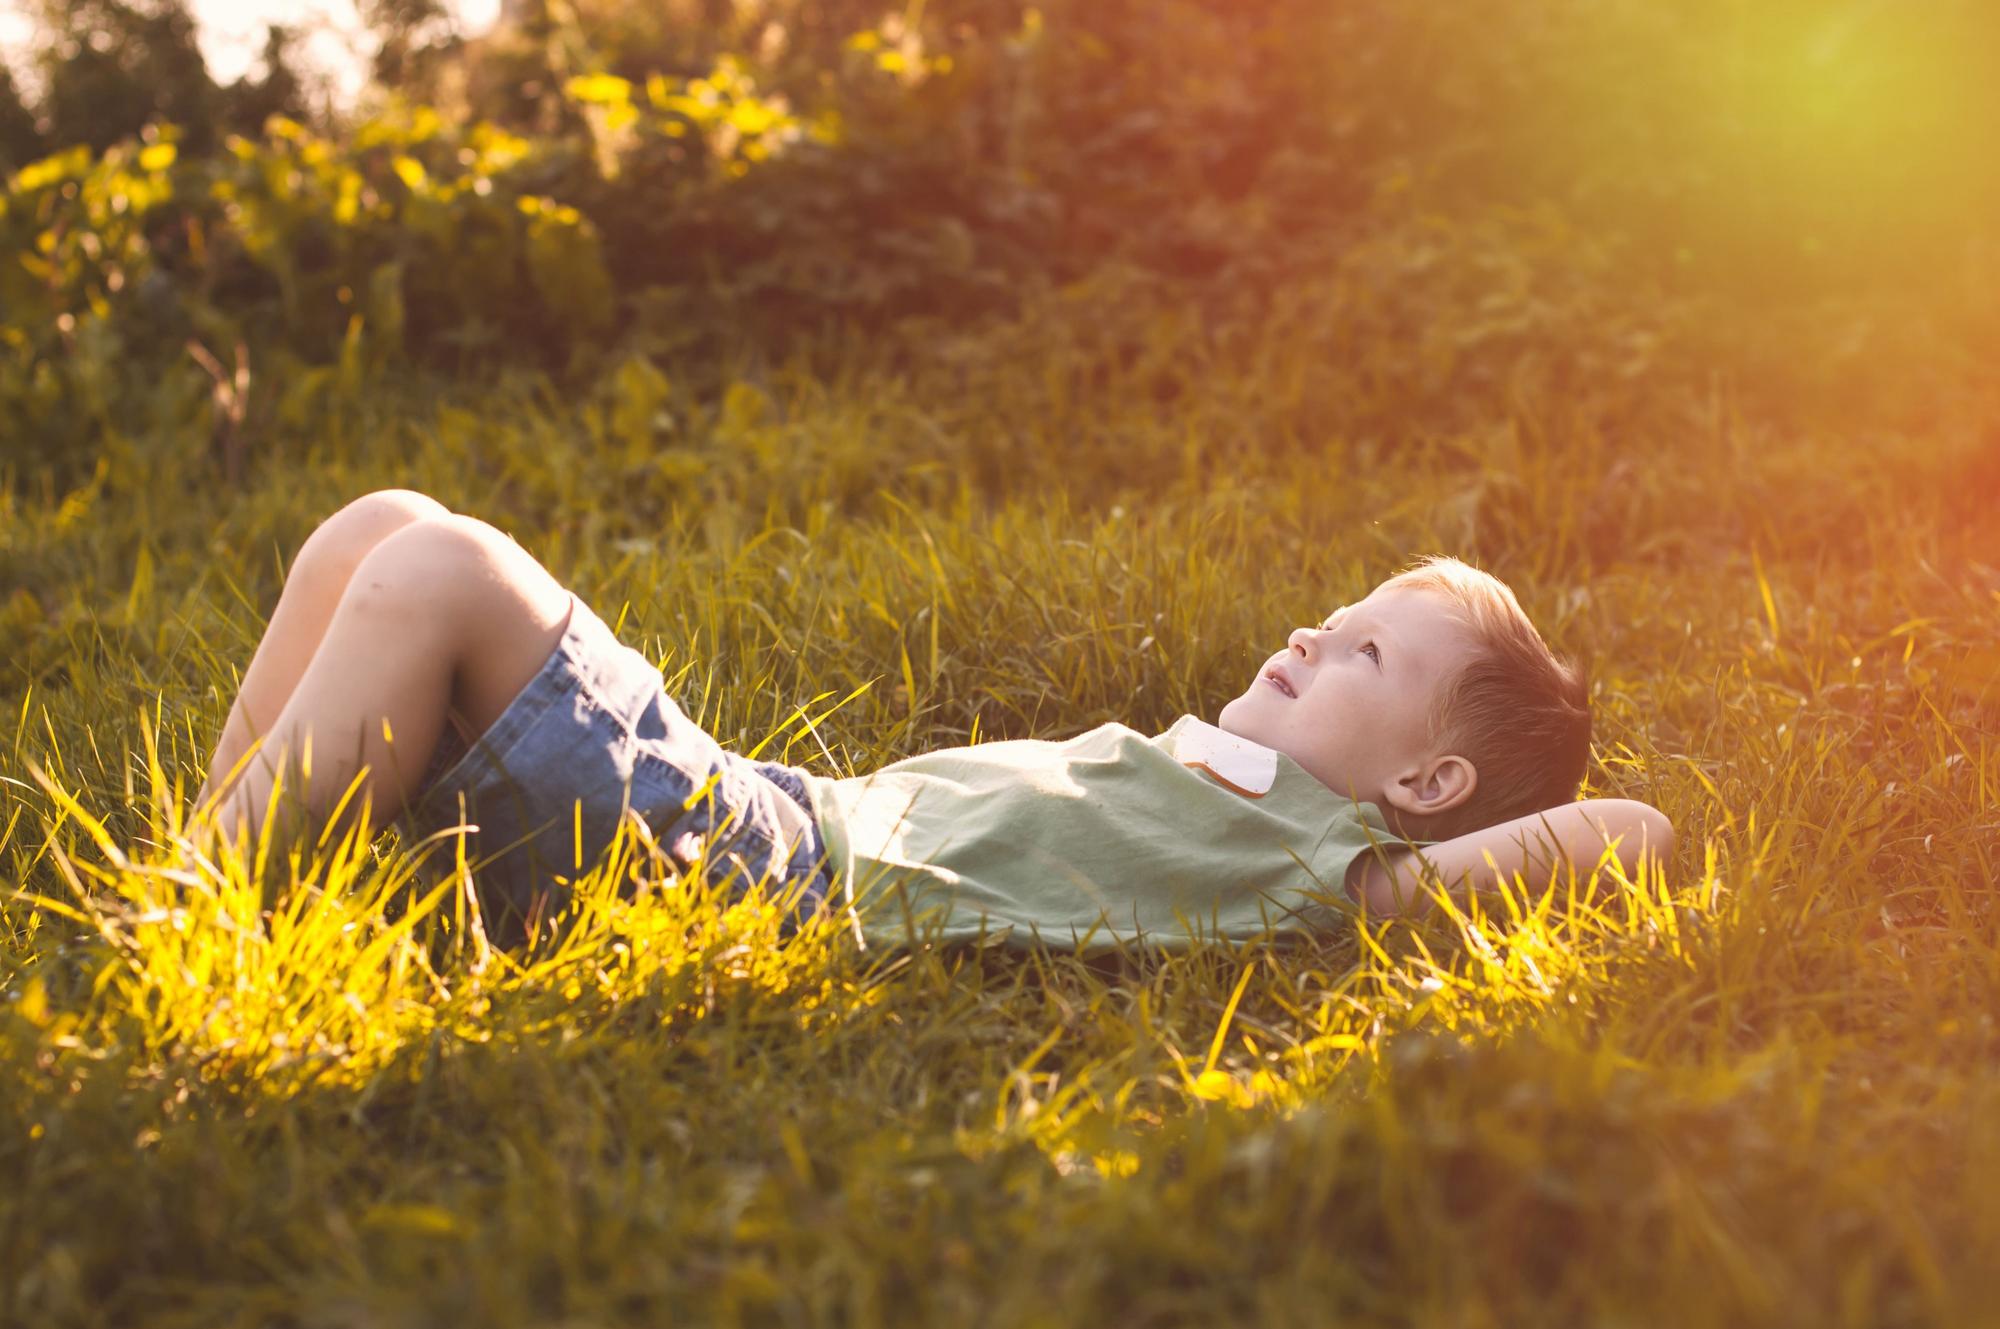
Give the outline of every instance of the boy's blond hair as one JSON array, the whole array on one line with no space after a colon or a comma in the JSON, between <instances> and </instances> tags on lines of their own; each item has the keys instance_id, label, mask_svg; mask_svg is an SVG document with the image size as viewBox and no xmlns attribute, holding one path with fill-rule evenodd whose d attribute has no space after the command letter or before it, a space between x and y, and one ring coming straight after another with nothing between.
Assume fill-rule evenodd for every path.
<instances>
[{"instance_id":1,"label":"boy's blond hair","mask_svg":"<svg viewBox=\"0 0 2000 1329\"><path fill-rule=\"evenodd\" d=\"M1472 631L1476 645L1472 660L1440 685L1430 711L1427 740L1435 750L1465 756L1478 772L1474 792L1464 805L1426 820L1422 833L1425 838L1446 839L1572 801L1579 790L1589 758L1591 730L1587 688L1582 669L1574 660L1553 654L1505 582L1452 556L1430 555L1387 580L1386 586L1429 590L1444 595Z\"/></svg>"}]
</instances>

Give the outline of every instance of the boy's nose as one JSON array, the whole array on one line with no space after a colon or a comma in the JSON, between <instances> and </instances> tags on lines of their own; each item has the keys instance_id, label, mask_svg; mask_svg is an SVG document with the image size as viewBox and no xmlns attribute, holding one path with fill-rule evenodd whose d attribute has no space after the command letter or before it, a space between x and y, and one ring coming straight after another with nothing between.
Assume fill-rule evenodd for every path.
<instances>
[{"instance_id":1,"label":"boy's nose","mask_svg":"<svg viewBox=\"0 0 2000 1329\"><path fill-rule=\"evenodd\" d=\"M1288 639L1289 646L1303 657L1309 660L1316 656L1319 647L1318 634L1315 629L1302 627L1294 630Z\"/></svg>"}]
</instances>

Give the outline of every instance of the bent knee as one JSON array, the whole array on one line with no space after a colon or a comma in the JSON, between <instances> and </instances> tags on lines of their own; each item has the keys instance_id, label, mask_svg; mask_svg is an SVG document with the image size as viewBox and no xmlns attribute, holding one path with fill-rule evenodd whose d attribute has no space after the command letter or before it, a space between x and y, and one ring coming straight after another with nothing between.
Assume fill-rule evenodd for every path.
<instances>
[{"instance_id":1,"label":"bent knee","mask_svg":"<svg viewBox=\"0 0 2000 1329\"><path fill-rule=\"evenodd\" d=\"M371 602L387 602L399 610L415 610L443 622L462 624L506 611L517 604L549 602L551 588L561 594L561 586L509 536L480 519L448 512L409 522L384 538L367 553L356 570L349 592Z\"/></svg>"},{"instance_id":2,"label":"bent knee","mask_svg":"<svg viewBox=\"0 0 2000 1329\"><path fill-rule=\"evenodd\" d=\"M371 550L395 532L417 522L454 515L440 502L414 490L392 488L372 491L349 502L320 524L302 546L297 563L310 566L315 574L344 583Z\"/></svg>"},{"instance_id":3,"label":"bent knee","mask_svg":"<svg viewBox=\"0 0 2000 1329\"><path fill-rule=\"evenodd\" d=\"M477 528L476 520L447 512L406 521L374 544L356 567L355 590L397 593L469 579L480 573L492 558L487 538Z\"/></svg>"}]
</instances>

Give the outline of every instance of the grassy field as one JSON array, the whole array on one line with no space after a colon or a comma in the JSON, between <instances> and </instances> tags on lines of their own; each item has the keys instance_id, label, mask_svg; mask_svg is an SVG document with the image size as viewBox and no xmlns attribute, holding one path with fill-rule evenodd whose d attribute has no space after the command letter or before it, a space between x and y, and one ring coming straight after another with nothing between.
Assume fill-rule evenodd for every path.
<instances>
[{"instance_id":1,"label":"grassy field","mask_svg":"<svg viewBox=\"0 0 2000 1329\"><path fill-rule=\"evenodd\" d=\"M856 346L789 363L735 360L704 376L633 361L584 393L533 382L370 381L308 401L256 439L244 488L223 493L195 423L107 439L97 483L67 493L15 472L0 499L0 875L0 1320L46 1325L793 1324L1975 1324L2000 1317L2000 930L1992 891L1999 849L2000 403L1989 325L1882 298L1733 310L1593 276L1567 238L1516 216L1485 237L1396 229L1259 309L1194 311L1105 279L905 351ZM1552 643L1589 664L1597 739L1585 795L1643 797L1675 819L1681 847L1669 871L1584 903L1569 880L1527 883L1475 913L1359 927L1303 944L1103 958L971 949L862 954L831 929L780 940L768 909L721 903L625 844L581 895L568 932L507 953L467 928L463 882L395 841L261 844L251 864L197 858L179 821L292 555L317 520L365 490L412 486L507 529L599 610L724 741L842 774L937 745L1215 715L1274 641L1428 551L1459 553L1509 580Z\"/></svg>"}]
</instances>

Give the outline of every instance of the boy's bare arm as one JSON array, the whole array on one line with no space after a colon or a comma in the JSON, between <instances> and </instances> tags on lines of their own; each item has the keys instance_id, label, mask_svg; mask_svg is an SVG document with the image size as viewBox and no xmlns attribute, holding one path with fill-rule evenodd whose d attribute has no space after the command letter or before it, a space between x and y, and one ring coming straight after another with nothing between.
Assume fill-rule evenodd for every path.
<instances>
[{"instance_id":1,"label":"boy's bare arm","mask_svg":"<svg viewBox=\"0 0 2000 1329\"><path fill-rule=\"evenodd\" d=\"M1587 873L1610 847L1627 875L1633 874L1643 853L1663 858L1672 851L1674 832L1668 817L1643 802L1625 799L1579 800L1414 851L1403 847L1359 855L1349 869L1347 887L1349 896L1365 903L1370 913L1378 915L1408 912L1429 896L1420 878L1419 854L1440 875L1457 899L1468 890L1490 890L1519 871L1530 884L1546 881L1556 863L1568 860Z\"/></svg>"}]
</instances>

